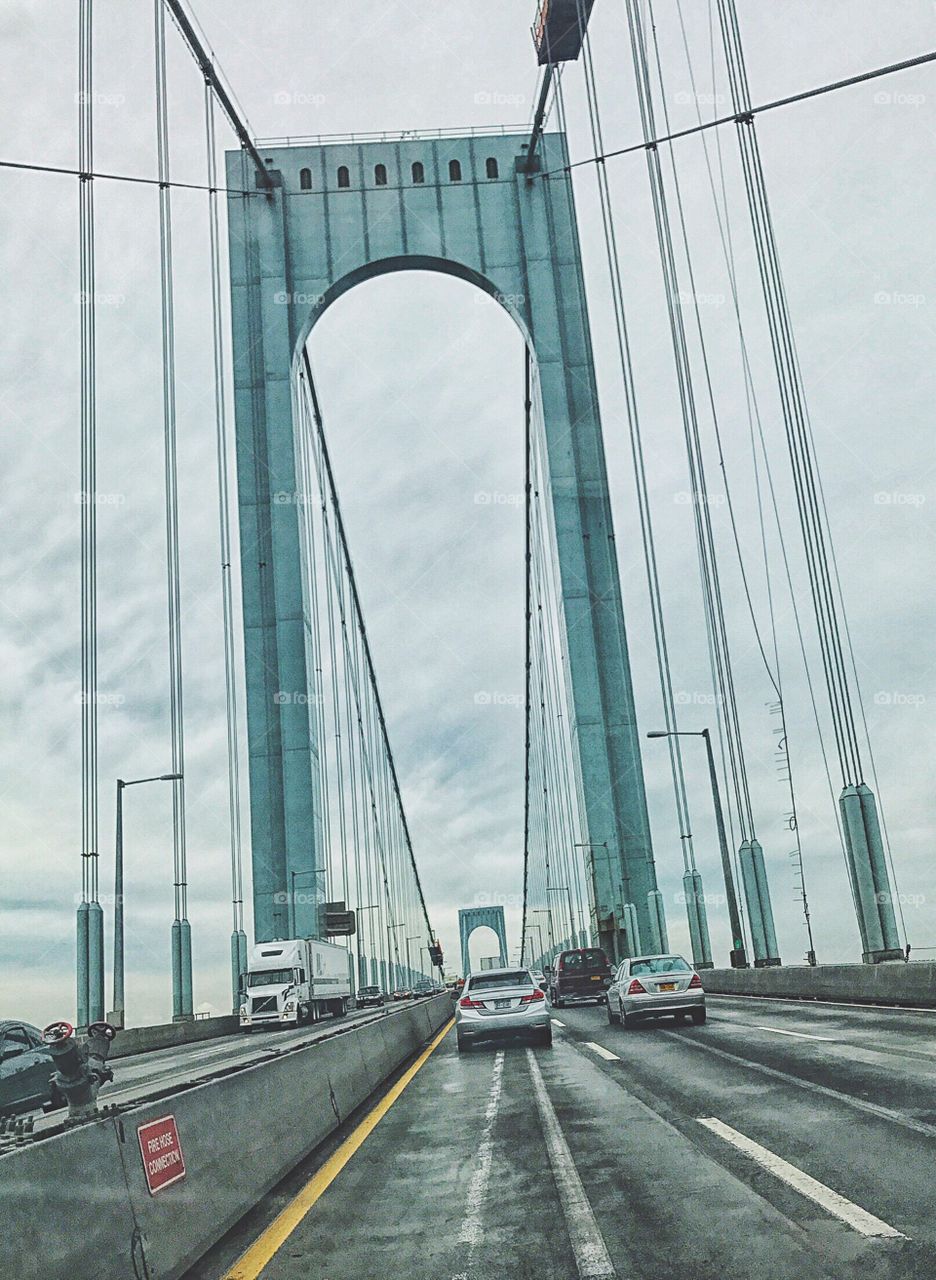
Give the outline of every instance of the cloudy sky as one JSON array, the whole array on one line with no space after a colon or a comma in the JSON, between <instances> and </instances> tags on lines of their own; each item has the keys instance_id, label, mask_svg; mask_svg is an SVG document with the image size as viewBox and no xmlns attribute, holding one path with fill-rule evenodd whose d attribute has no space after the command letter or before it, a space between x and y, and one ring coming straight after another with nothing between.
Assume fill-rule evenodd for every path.
<instances>
[{"instance_id":1,"label":"cloudy sky","mask_svg":"<svg viewBox=\"0 0 936 1280\"><path fill-rule=\"evenodd\" d=\"M522 691L522 480L522 346L508 316L469 286L444 277L410 276L369 282L340 299L315 330L312 352L384 697L432 917L453 954L459 905L504 900L516 943L522 853L522 714L507 699L479 706L476 693ZM766 115L758 127L910 943L936 948L936 890L932 867L934 515L932 149L936 127L936 73L924 68ZM5 437L0 598L0 963L4 1012L41 1022L73 1012L74 904L80 881L78 264L75 180L6 170L1 177L0 393ZM533 0L346 0L341 4L197 0L195 11L258 137L527 123L537 82L529 35ZM113 781L169 767L162 500L157 208L153 189L97 182L102 850L112 848ZM174 194L190 884L198 1005L227 1005L228 849L205 197ZM679 700L687 729L713 720L678 405L642 154L609 162ZM753 99L760 103L936 47L936 7L928 0L787 0L771 6L739 0ZM0 95L6 127L1 158L73 167L76 161L76 6L63 0L4 0L0 8ZM676 151L727 460L760 622L768 624L745 403L725 270L700 142L691 140ZM593 171L584 165L575 177L640 725L655 728L660 710ZM858 941L774 530L768 537L805 864L820 960L857 959ZM788 792L776 774L771 691L758 656L721 505L715 505L751 779L784 959L799 961L806 942L789 859ZM155 173L151 6L97 0L96 165L127 175ZM158 1020L168 1014L171 832L168 788L149 787L128 796L128 992L131 1021ZM787 478L731 129L721 139L748 337L790 548L796 552ZM634 143L640 134L622 0L598 0L592 25L607 148ZM665 747L647 743L646 771L656 852L674 946L689 946L677 897L681 867ZM173 176L202 179L201 82L177 38L170 70ZM672 126L696 118L674 4L656 4ZM710 66L707 0L682 0L703 116L723 113L724 77ZM698 855L708 888L717 891L717 858L702 760L686 759ZM569 67L564 83L573 156L591 154L580 67ZM729 945L724 910L710 908L715 952ZM796 593L805 606L805 578L794 554Z\"/></svg>"}]
</instances>

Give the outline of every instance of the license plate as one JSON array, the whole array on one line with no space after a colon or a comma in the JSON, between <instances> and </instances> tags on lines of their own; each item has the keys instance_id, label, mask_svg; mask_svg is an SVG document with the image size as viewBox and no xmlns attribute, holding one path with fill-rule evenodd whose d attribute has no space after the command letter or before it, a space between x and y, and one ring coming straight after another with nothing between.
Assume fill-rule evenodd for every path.
<instances>
[{"instance_id":1,"label":"license plate","mask_svg":"<svg viewBox=\"0 0 936 1280\"><path fill-rule=\"evenodd\" d=\"M511 1007L511 999L499 999L494 1001L494 1007L497 1009L506 1009Z\"/></svg>"},{"instance_id":2,"label":"license plate","mask_svg":"<svg viewBox=\"0 0 936 1280\"><path fill-rule=\"evenodd\" d=\"M601 981L601 977L599 976L593 976L591 979L592 982L599 982Z\"/></svg>"},{"instance_id":3,"label":"license plate","mask_svg":"<svg viewBox=\"0 0 936 1280\"><path fill-rule=\"evenodd\" d=\"M676 990L676 983L674 982L672 983L662 983L658 985L658 990L667 992Z\"/></svg>"}]
</instances>

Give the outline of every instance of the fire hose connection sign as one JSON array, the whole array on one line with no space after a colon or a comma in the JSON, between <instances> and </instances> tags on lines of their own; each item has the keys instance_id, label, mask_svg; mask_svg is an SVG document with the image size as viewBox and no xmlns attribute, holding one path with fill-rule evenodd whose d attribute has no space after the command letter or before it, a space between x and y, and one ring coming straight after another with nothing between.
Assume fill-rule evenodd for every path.
<instances>
[{"instance_id":1,"label":"fire hose connection sign","mask_svg":"<svg viewBox=\"0 0 936 1280\"><path fill-rule=\"evenodd\" d=\"M168 1115L138 1127L138 1136L148 1189L151 1195L184 1178L186 1170L176 1123L174 1116Z\"/></svg>"}]
</instances>

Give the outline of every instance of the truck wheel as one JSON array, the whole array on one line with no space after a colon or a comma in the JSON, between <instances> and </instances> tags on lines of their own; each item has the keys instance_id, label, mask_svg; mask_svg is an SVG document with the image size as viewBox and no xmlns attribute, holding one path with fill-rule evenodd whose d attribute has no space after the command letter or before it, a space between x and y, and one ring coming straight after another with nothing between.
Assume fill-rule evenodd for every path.
<instances>
[{"instance_id":1,"label":"truck wheel","mask_svg":"<svg viewBox=\"0 0 936 1280\"><path fill-rule=\"evenodd\" d=\"M347 1012L344 999L331 1002L331 1010L334 1017L339 1018L344 1017Z\"/></svg>"}]
</instances>

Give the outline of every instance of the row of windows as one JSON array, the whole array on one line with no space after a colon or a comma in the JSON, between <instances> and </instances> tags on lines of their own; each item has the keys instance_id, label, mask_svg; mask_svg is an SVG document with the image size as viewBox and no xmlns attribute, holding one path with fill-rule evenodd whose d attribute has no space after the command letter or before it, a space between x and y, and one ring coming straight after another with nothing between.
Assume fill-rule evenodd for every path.
<instances>
[{"instance_id":1,"label":"row of windows","mask_svg":"<svg viewBox=\"0 0 936 1280\"><path fill-rule=\"evenodd\" d=\"M462 182L462 167L459 159L451 159L448 166L449 180L453 182ZM425 169L422 162L417 161L412 164L411 174L413 183L418 185L425 183ZM348 166L339 166L337 173L337 185L339 189L348 189L350 185L350 172ZM496 180L499 176L498 159L489 156L485 161L486 178ZM374 179L376 186L387 186L388 177L386 165L380 163L375 166ZM302 168L300 172L300 189L305 190L312 190L312 171L308 168Z\"/></svg>"}]
</instances>

